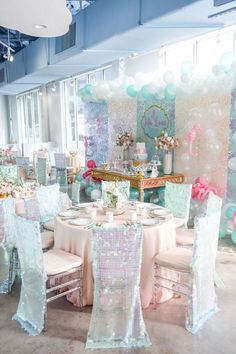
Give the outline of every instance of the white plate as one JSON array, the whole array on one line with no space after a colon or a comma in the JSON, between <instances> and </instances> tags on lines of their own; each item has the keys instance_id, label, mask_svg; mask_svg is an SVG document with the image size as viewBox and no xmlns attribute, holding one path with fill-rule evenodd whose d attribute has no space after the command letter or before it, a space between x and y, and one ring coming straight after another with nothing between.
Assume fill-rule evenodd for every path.
<instances>
[{"instance_id":1,"label":"white plate","mask_svg":"<svg viewBox=\"0 0 236 354\"><path fill-rule=\"evenodd\" d=\"M62 217L76 217L74 216L78 215L78 211L74 210L67 210L63 212L58 213L60 214L57 214Z\"/></svg>"},{"instance_id":2,"label":"white plate","mask_svg":"<svg viewBox=\"0 0 236 354\"><path fill-rule=\"evenodd\" d=\"M152 215L161 216L165 216L169 214L171 212L167 209L158 209L160 208L151 210Z\"/></svg>"},{"instance_id":3,"label":"white plate","mask_svg":"<svg viewBox=\"0 0 236 354\"><path fill-rule=\"evenodd\" d=\"M86 203L80 203L76 205L78 208L83 208L90 207L93 208L91 207L96 207L96 203L90 202Z\"/></svg>"},{"instance_id":4,"label":"white plate","mask_svg":"<svg viewBox=\"0 0 236 354\"><path fill-rule=\"evenodd\" d=\"M157 219L142 219L141 218L140 223L145 226L150 226L158 224L160 221Z\"/></svg>"},{"instance_id":5,"label":"white plate","mask_svg":"<svg viewBox=\"0 0 236 354\"><path fill-rule=\"evenodd\" d=\"M91 224L92 220L91 222L91 219L85 218L79 218L77 219L68 221L68 223L72 224L73 225L80 226L84 226L90 224Z\"/></svg>"}]
</instances>

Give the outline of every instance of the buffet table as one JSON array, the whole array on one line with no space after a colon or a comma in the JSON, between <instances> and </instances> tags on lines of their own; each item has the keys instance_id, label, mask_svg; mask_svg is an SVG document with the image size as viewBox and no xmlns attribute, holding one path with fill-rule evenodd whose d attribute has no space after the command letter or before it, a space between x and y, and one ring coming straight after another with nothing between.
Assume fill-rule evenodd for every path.
<instances>
[{"instance_id":1,"label":"buffet table","mask_svg":"<svg viewBox=\"0 0 236 354\"><path fill-rule=\"evenodd\" d=\"M184 175L182 174L164 175L159 177L151 178L147 178L140 176L134 176L122 174L121 172L104 170L105 169L92 169L92 177L107 181L121 181L126 180L130 181L130 187L137 188L139 192L139 200L143 202L144 200L144 189L156 188L165 186L166 182L179 183L184 183Z\"/></svg>"},{"instance_id":2,"label":"buffet table","mask_svg":"<svg viewBox=\"0 0 236 354\"><path fill-rule=\"evenodd\" d=\"M164 251L175 246L176 242L176 237L174 221L172 214L167 214L165 219L160 219L159 223L151 226L143 226L143 251L141 271L141 297L142 307L144 308L148 307L152 300L153 296L153 259L155 255L162 251ZM93 302L93 287L92 264L92 260L90 238L93 230L80 226L71 225L68 220L62 220L59 216L55 219L54 242L54 247L79 256L83 259L84 264L83 281L83 305L91 305ZM130 220L130 211L128 207L124 214L118 216L114 216L114 223L123 224L128 220ZM171 292L162 289L158 294L157 301L162 302L168 300L172 296ZM76 305L79 305L79 298L76 293L72 293L67 299ZM106 222L104 213L101 210L97 212L96 222ZM80 214L81 219L87 215Z\"/></svg>"}]
</instances>

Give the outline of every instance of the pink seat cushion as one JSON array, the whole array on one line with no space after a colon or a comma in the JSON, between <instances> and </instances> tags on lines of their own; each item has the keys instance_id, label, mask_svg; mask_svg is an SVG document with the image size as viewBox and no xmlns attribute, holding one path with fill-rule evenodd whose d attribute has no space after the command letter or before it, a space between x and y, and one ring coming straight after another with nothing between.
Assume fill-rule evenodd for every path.
<instances>
[{"instance_id":1,"label":"pink seat cushion","mask_svg":"<svg viewBox=\"0 0 236 354\"><path fill-rule=\"evenodd\" d=\"M43 254L44 258L44 265L47 275L51 276L65 272L66 272L74 268L79 267L82 265L83 261L80 257L64 251L59 249L53 249Z\"/></svg>"},{"instance_id":2,"label":"pink seat cushion","mask_svg":"<svg viewBox=\"0 0 236 354\"><path fill-rule=\"evenodd\" d=\"M44 223L43 226L45 229L52 231L54 231L54 220L50 220L50 221Z\"/></svg>"},{"instance_id":3,"label":"pink seat cushion","mask_svg":"<svg viewBox=\"0 0 236 354\"><path fill-rule=\"evenodd\" d=\"M155 257L154 259L155 263L156 263L161 266L172 269L186 272L190 272L191 270L191 266L192 252L191 250L179 247L176 247L163 252L162 252Z\"/></svg>"},{"instance_id":4,"label":"pink seat cushion","mask_svg":"<svg viewBox=\"0 0 236 354\"><path fill-rule=\"evenodd\" d=\"M53 247L54 239L54 233L51 231L43 231L42 233L41 231L41 236L42 248L43 250L48 249L52 247Z\"/></svg>"},{"instance_id":5,"label":"pink seat cushion","mask_svg":"<svg viewBox=\"0 0 236 354\"><path fill-rule=\"evenodd\" d=\"M190 229L180 228L176 230L176 239L177 245L188 246L193 246L194 240L194 229Z\"/></svg>"},{"instance_id":6,"label":"pink seat cushion","mask_svg":"<svg viewBox=\"0 0 236 354\"><path fill-rule=\"evenodd\" d=\"M178 228L184 225L186 221L185 219L181 218L174 217L175 228Z\"/></svg>"}]
</instances>

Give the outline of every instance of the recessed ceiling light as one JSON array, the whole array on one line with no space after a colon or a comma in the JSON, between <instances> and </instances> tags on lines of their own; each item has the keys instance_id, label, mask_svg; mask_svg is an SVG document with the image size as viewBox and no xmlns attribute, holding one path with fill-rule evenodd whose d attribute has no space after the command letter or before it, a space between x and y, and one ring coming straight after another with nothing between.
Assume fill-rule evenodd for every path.
<instances>
[{"instance_id":1,"label":"recessed ceiling light","mask_svg":"<svg viewBox=\"0 0 236 354\"><path fill-rule=\"evenodd\" d=\"M47 25L41 24L34 24L35 29L46 29L47 27Z\"/></svg>"}]
</instances>

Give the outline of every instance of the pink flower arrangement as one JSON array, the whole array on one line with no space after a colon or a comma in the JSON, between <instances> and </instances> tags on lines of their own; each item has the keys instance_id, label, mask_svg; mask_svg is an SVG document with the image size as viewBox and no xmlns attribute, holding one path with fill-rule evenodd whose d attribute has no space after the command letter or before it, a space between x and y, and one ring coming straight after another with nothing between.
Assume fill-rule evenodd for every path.
<instances>
[{"instance_id":1,"label":"pink flower arrangement","mask_svg":"<svg viewBox=\"0 0 236 354\"><path fill-rule=\"evenodd\" d=\"M126 149L133 145L134 141L132 134L133 133L125 132L123 134L119 134L116 140L116 145L121 146L125 149Z\"/></svg>"},{"instance_id":2,"label":"pink flower arrangement","mask_svg":"<svg viewBox=\"0 0 236 354\"><path fill-rule=\"evenodd\" d=\"M174 149L179 146L179 141L176 137L172 136L168 136L168 133L164 131L162 131L159 137L155 137L156 147L157 149L161 149L167 151Z\"/></svg>"}]
</instances>

